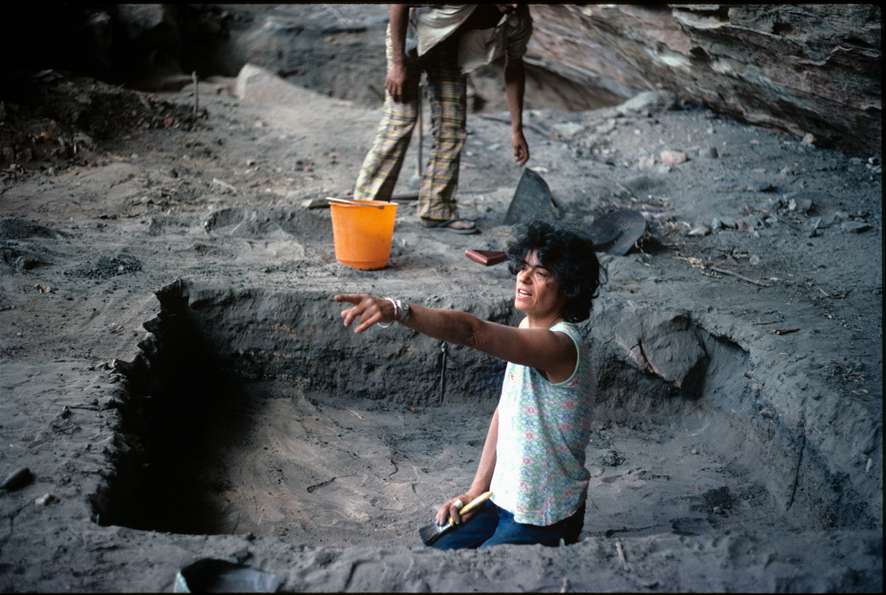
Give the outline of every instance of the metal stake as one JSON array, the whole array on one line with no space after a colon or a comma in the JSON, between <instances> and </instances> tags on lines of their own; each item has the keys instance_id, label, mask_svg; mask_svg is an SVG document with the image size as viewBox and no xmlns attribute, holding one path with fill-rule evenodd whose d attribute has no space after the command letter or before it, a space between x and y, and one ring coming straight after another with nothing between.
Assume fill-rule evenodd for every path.
<instances>
[{"instance_id":1,"label":"metal stake","mask_svg":"<svg viewBox=\"0 0 886 595\"><path fill-rule=\"evenodd\" d=\"M418 95L416 101L418 136L417 159L417 176L420 180L422 175L423 159L422 160L423 148L423 103L425 83L423 79L419 83L417 93Z\"/></svg>"},{"instance_id":2,"label":"metal stake","mask_svg":"<svg viewBox=\"0 0 886 595\"><path fill-rule=\"evenodd\" d=\"M448 345L445 341L441 343L441 365L440 388L440 397L439 402L443 405L446 385L446 365L448 349L447 346Z\"/></svg>"}]
</instances>

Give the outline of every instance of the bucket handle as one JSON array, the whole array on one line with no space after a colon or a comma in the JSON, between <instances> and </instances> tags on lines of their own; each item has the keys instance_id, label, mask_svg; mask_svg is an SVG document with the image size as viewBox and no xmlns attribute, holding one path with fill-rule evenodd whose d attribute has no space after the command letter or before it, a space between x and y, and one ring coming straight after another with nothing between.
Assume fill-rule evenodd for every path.
<instances>
[{"instance_id":1,"label":"bucket handle","mask_svg":"<svg viewBox=\"0 0 886 595\"><path fill-rule=\"evenodd\" d=\"M332 197L326 197L326 200L332 202L349 206L371 207L380 209L384 209L385 205L372 204L367 201L360 201L344 199Z\"/></svg>"}]
</instances>

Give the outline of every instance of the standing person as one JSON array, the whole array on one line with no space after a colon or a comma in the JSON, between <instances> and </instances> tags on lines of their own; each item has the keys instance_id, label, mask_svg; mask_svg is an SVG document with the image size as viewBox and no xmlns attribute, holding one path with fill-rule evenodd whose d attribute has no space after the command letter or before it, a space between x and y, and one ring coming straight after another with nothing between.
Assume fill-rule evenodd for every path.
<instances>
[{"instance_id":1,"label":"standing person","mask_svg":"<svg viewBox=\"0 0 886 595\"><path fill-rule=\"evenodd\" d=\"M385 81L384 115L372 146L364 160L355 185L354 198L358 200L389 200L399 175L417 118L419 80L422 72L426 73L429 87L433 136L430 156L422 171L417 212L424 227L469 234L478 232L474 222L459 218L456 198L461 154L466 136L466 73L501 57L505 58L504 75L507 101L511 119L511 141L515 163L523 165L529 160L529 149L523 133L522 116L525 81L523 58L533 28L528 6L513 4L446 5L414 7L409 19L409 5L390 4L386 39L387 75ZM417 49L406 52L407 31L410 27L417 35Z\"/></svg>"},{"instance_id":2,"label":"standing person","mask_svg":"<svg viewBox=\"0 0 886 595\"><path fill-rule=\"evenodd\" d=\"M517 328L482 320L462 311L430 308L369 295L336 295L334 300L352 304L341 313L345 327L357 321L355 332L360 333L375 325L396 322L434 338L470 347L508 361L499 403L492 417L475 476L467 492L444 502L435 516L440 526L449 518L463 526L440 537L432 546L442 549L489 547L501 543L559 545L561 539L568 544L576 542L583 526L589 473L584 465L589 437L594 386L589 355L576 324L588 318L599 283L599 265L591 240L537 221L508 248L509 268L516 276L514 307L525 315ZM462 518L458 511L463 505L490 489L493 498Z\"/></svg>"}]
</instances>

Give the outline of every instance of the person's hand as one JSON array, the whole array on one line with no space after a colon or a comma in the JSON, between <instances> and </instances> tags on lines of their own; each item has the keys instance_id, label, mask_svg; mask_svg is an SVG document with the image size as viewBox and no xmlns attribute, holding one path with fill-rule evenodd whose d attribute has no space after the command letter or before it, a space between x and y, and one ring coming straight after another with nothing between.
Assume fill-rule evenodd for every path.
<instances>
[{"instance_id":1,"label":"person's hand","mask_svg":"<svg viewBox=\"0 0 886 595\"><path fill-rule=\"evenodd\" d=\"M356 318L360 322L353 331L360 334L378 322L389 323L394 321L394 306L389 300L366 294L341 294L333 296L334 301L351 303L354 305L342 311L341 315L345 327L349 327Z\"/></svg>"},{"instance_id":2,"label":"person's hand","mask_svg":"<svg viewBox=\"0 0 886 595\"><path fill-rule=\"evenodd\" d=\"M457 525L466 522L476 514L477 508L464 514L460 514L459 509L466 505L480 494L473 494L467 493L449 499L439 508L435 516L435 521L438 526L442 526L448 523L450 519Z\"/></svg>"},{"instance_id":3,"label":"person's hand","mask_svg":"<svg viewBox=\"0 0 886 595\"><path fill-rule=\"evenodd\" d=\"M522 166L529 160L530 154L528 145L522 130L512 132L512 144L514 161L518 164Z\"/></svg>"},{"instance_id":4,"label":"person's hand","mask_svg":"<svg viewBox=\"0 0 886 595\"><path fill-rule=\"evenodd\" d=\"M402 102L407 75L405 63L399 62L393 62L388 70L385 82L385 87L387 91L396 102Z\"/></svg>"}]
</instances>

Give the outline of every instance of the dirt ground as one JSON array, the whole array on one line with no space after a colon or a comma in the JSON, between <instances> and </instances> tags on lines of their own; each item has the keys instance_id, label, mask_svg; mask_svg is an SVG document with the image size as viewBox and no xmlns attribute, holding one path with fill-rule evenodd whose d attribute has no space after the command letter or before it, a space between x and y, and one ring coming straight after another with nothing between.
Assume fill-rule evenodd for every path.
<instances>
[{"instance_id":1,"label":"dirt ground","mask_svg":"<svg viewBox=\"0 0 886 595\"><path fill-rule=\"evenodd\" d=\"M532 168L546 179L569 224L584 228L612 208L642 211L650 234L626 256L600 255L609 275L586 332L617 351L627 323L672 312L685 313L706 333L705 347L717 365L701 398L652 403L642 381L606 389L624 399L603 401L587 457L592 477L582 542L567 548L501 546L488 551L443 553L423 548L416 534L442 499L463 489L472 476L496 394L457 395L443 406L427 394L387 404L353 395L363 388L350 379L352 394L310 393L279 376L247 382L249 397L209 417L237 419L245 434L230 434L220 425L202 470L219 486L212 496L223 512L184 531L181 527L135 528L102 522L98 495L113 479L120 454L126 383L114 361L134 361L148 321L161 312L155 291L183 278L214 307L229 308L231 345L282 325L360 353L375 343L335 327L337 305L313 306L305 316L299 295L362 291L490 312L509 301L514 284L503 265L484 268L464 258L465 248L503 249L511 231L502 221L522 171L511 163L506 113L471 114L459 188L460 215L475 219L483 233L465 237L420 227L410 200L399 205L391 261L384 271L358 272L336 263L328 210L301 207L306 199L348 195L381 111L266 79L238 99L235 79L201 81L196 116L192 86L170 93L136 93L51 73L32 83L41 101L4 102L4 169L0 174L0 474L28 466L34 481L0 496L0 586L5 591L169 591L179 568L200 557L242 562L281 576L285 591L881 591L882 587L882 188L879 156L852 156L729 120L690 104L623 106L580 112L530 110L526 116ZM800 441L797 461L776 452L777 441L755 443L766 432ZM395 193L416 190L414 146ZM349 360L315 360L316 374L336 374ZM165 493L175 499L177 474L170 469ZM388 336L393 343L412 339L394 328ZM683 153L670 166L663 150ZM456 351L453 362L467 362L472 355Z\"/></svg>"}]
</instances>

